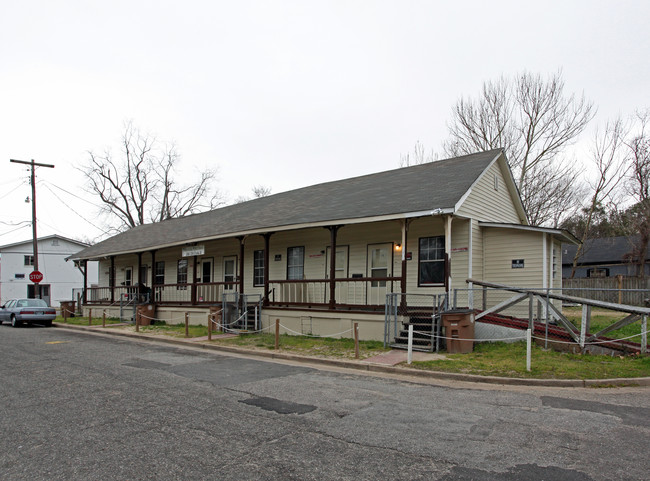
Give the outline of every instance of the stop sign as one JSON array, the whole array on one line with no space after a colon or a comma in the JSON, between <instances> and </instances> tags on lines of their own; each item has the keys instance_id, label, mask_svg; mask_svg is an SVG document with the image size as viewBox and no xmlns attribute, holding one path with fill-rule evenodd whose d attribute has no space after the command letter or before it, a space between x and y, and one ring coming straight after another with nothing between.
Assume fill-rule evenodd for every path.
<instances>
[{"instance_id":1,"label":"stop sign","mask_svg":"<svg viewBox=\"0 0 650 481\"><path fill-rule=\"evenodd\" d=\"M32 282L36 283L40 283L43 279L43 275L40 271L36 271L36 270L29 274L29 278Z\"/></svg>"}]
</instances>

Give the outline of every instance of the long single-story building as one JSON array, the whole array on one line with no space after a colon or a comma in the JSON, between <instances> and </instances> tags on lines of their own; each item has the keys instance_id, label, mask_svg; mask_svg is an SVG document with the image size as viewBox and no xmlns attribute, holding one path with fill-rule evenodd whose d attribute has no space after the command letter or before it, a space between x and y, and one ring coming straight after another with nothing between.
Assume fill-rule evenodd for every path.
<instances>
[{"instance_id":1,"label":"long single-story building","mask_svg":"<svg viewBox=\"0 0 650 481\"><path fill-rule=\"evenodd\" d=\"M405 314L410 306L432 305L430 299L457 289L466 304L472 304L467 278L504 284L540 288L561 287L561 244L576 241L567 231L530 226L503 150L490 151L311 186L172 220L139 226L93 245L72 256L77 262L100 261L99 287L86 288L85 306L116 312L128 300L147 298L155 307L156 319L176 320L189 311L191 322L205 324L211 308L231 320L224 310L230 305L238 314L254 305L264 328L278 320L292 330L324 335L346 331L358 321L361 339L383 339L388 294Z\"/></svg>"}]
</instances>

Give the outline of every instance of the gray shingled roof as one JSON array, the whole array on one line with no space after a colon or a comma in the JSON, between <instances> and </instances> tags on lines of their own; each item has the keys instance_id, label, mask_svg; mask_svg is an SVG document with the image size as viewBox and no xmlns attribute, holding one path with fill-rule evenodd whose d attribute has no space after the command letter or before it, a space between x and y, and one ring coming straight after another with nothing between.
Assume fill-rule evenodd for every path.
<instances>
[{"instance_id":1,"label":"gray shingled roof","mask_svg":"<svg viewBox=\"0 0 650 481\"><path fill-rule=\"evenodd\" d=\"M586 241L578 265L588 265L609 264L626 263L624 257L632 252L634 245L638 238L637 236L619 236L617 237L611 237L590 239ZM578 245L563 245L563 265L571 265L577 249ZM650 242L649 244L646 258L650 260Z\"/></svg>"},{"instance_id":2,"label":"gray shingled roof","mask_svg":"<svg viewBox=\"0 0 650 481\"><path fill-rule=\"evenodd\" d=\"M217 209L207 212L161 222L139 226L100 242L77 253L73 259L89 259L124 253L144 251L167 246L264 230L271 231L292 226L394 215L453 208L489 165L501 154L501 150L490 151L352 178L319 184Z\"/></svg>"}]
</instances>

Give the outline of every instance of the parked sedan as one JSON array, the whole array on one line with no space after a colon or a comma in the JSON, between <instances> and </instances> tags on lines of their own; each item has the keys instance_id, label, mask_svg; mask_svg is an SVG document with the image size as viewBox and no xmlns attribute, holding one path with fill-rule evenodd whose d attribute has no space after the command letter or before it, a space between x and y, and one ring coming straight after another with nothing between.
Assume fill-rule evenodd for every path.
<instances>
[{"instance_id":1,"label":"parked sedan","mask_svg":"<svg viewBox=\"0 0 650 481\"><path fill-rule=\"evenodd\" d=\"M56 312L54 308L48 306L44 300L40 299L13 299L4 304L0 309L0 324L5 321L11 323L13 327L18 327L23 323L36 324L40 324L50 327L53 321L56 317Z\"/></svg>"}]
</instances>

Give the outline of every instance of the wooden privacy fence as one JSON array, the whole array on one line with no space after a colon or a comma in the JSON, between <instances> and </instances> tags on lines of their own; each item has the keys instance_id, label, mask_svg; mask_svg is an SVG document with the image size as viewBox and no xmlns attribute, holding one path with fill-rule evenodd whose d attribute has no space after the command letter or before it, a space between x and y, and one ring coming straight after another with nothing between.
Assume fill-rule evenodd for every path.
<instances>
[{"instance_id":1,"label":"wooden privacy fence","mask_svg":"<svg viewBox=\"0 0 650 481\"><path fill-rule=\"evenodd\" d=\"M650 298L650 278L628 277L619 275L615 277L599 278L585 278L563 279L563 294L570 296L579 297L613 303L633 305L636 306L645 306L645 300Z\"/></svg>"}]
</instances>

